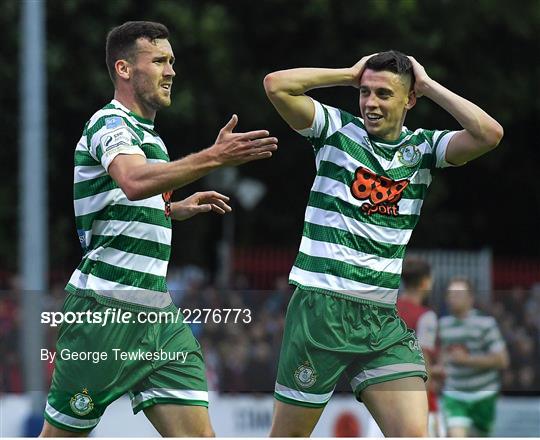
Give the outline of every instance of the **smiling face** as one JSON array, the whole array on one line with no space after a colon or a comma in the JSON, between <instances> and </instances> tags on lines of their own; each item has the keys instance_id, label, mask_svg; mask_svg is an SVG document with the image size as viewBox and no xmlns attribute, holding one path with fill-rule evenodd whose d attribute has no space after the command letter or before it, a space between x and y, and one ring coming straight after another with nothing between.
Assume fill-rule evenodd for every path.
<instances>
[{"instance_id":1,"label":"smiling face","mask_svg":"<svg viewBox=\"0 0 540 440\"><path fill-rule=\"evenodd\" d=\"M360 82L360 93L359 104L362 117L368 133L388 141L394 141L398 139L405 119L406 111L412 108L416 101L414 92L410 90L410 80L406 76L387 71L378 71L367 69L363 73Z\"/></svg>"},{"instance_id":2,"label":"smiling face","mask_svg":"<svg viewBox=\"0 0 540 440\"><path fill-rule=\"evenodd\" d=\"M156 39L152 41L144 38L138 38L137 43L135 58L130 64L132 69L131 82L135 98L139 105L146 110L154 113L158 110L171 105L171 92L173 79L176 74L172 67L175 60L171 45L167 39Z\"/></svg>"}]
</instances>

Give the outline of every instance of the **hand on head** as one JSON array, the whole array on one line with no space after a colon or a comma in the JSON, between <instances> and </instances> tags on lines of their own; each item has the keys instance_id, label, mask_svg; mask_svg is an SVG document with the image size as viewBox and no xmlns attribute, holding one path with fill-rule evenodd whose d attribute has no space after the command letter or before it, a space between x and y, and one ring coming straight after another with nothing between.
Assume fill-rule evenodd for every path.
<instances>
[{"instance_id":1,"label":"hand on head","mask_svg":"<svg viewBox=\"0 0 540 440\"><path fill-rule=\"evenodd\" d=\"M408 56L408 57L412 64L413 68L413 72L415 81L414 90L418 99L424 95L427 83L431 78L427 74L424 67L412 56Z\"/></svg>"},{"instance_id":2,"label":"hand on head","mask_svg":"<svg viewBox=\"0 0 540 440\"><path fill-rule=\"evenodd\" d=\"M378 54L374 53L367 56L362 57L358 62L351 67L351 69L353 73L353 81L351 85L357 88L359 88L360 84L360 80L365 67L366 62L373 56Z\"/></svg>"}]
</instances>

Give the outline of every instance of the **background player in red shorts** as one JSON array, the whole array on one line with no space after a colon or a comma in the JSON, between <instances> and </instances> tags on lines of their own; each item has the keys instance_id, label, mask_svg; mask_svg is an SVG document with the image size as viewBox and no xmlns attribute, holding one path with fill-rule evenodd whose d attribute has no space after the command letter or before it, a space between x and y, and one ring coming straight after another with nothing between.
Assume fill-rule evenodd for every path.
<instances>
[{"instance_id":1,"label":"background player in red shorts","mask_svg":"<svg viewBox=\"0 0 540 440\"><path fill-rule=\"evenodd\" d=\"M429 379L427 384L429 416L429 435L435 437L440 435L438 424L438 408L436 392L438 385L439 376L433 367L436 359L437 317L432 309L424 305L425 300L431 292L432 284L431 268L426 261L416 258L407 258L403 264L402 281L404 288L398 298L397 303L398 314L405 322L409 328L415 330L418 341L423 351L427 368L429 372Z\"/></svg>"}]
</instances>

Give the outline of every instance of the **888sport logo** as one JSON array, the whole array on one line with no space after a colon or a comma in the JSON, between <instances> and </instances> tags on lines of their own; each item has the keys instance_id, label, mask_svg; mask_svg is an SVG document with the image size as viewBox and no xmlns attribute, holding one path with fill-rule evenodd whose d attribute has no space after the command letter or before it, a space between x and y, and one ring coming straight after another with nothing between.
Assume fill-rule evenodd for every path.
<instances>
[{"instance_id":1,"label":"888sport logo","mask_svg":"<svg viewBox=\"0 0 540 440\"><path fill-rule=\"evenodd\" d=\"M404 191L411 182L407 179L395 181L387 177L377 175L368 169L360 166L355 173L355 178L351 185L351 192L354 197L360 200L369 200L361 206L362 211L368 215L376 213L391 216L399 216L399 208L397 204L402 197Z\"/></svg>"}]
</instances>

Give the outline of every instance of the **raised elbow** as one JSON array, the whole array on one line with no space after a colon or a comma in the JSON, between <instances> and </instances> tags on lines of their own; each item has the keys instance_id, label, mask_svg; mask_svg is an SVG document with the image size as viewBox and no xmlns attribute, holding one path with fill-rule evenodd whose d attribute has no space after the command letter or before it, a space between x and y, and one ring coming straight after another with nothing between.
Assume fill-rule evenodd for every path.
<instances>
[{"instance_id":1,"label":"raised elbow","mask_svg":"<svg viewBox=\"0 0 540 440\"><path fill-rule=\"evenodd\" d=\"M499 145L504 135L504 129L499 123L495 122L490 128L486 136L486 143L490 149L493 149Z\"/></svg>"},{"instance_id":2,"label":"raised elbow","mask_svg":"<svg viewBox=\"0 0 540 440\"><path fill-rule=\"evenodd\" d=\"M266 93L268 96L275 95L280 91L279 86L279 76L278 72L273 72L266 75L263 81L263 85Z\"/></svg>"}]
</instances>

